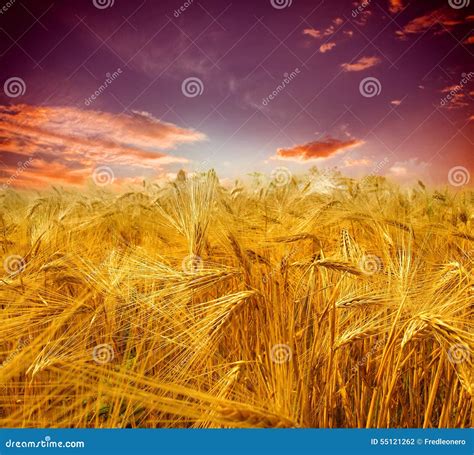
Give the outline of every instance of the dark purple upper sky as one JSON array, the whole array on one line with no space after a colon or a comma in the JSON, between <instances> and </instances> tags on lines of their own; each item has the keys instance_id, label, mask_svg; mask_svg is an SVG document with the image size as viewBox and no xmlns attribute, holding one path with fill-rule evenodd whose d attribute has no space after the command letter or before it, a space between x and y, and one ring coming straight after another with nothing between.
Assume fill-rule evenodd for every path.
<instances>
[{"instance_id":1,"label":"dark purple upper sky","mask_svg":"<svg viewBox=\"0 0 474 455\"><path fill-rule=\"evenodd\" d=\"M297 173L315 165L321 168L337 167L345 174L355 176L377 173L406 182L418 177L430 183L448 183L448 173L454 168L473 174L474 77L473 46L474 5L467 0L434 1L376 0L361 2L330 0L137 0L94 0L62 1L0 0L1 53L0 132L0 182L15 178L15 185L84 182L98 166L110 166L118 178L171 175L181 168L189 170L215 168L221 177L231 178L255 171L268 173L282 165ZM18 166L30 157L34 159L18 173Z\"/></svg>"}]
</instances>

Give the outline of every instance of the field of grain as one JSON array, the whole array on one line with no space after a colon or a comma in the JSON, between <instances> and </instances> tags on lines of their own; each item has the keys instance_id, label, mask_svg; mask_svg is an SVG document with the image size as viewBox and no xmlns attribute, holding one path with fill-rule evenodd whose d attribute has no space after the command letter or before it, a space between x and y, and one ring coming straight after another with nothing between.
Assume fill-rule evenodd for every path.
<instances>
[{"instance_id":1,"label":"field of grain","mask_svg":"<svg viewBox=\"0 0 474 455\"><path fill-rule=\"evenodd\" d=\"M0 274L0 426L5 427L334 427L468 427L473 424L472 399L474 384L472 364L473 332L474 191L426 188L421 182L412 189L401 189L376 176L356 182L351 179L319 192L317 175L279 181L266 178L224 189L213 172L192 177L180 174L176 181L119 190L92 186L83 190L55 188L42 192L6 190L0 194L0 237L3 267Z\"/></svg>"}]
</instances>

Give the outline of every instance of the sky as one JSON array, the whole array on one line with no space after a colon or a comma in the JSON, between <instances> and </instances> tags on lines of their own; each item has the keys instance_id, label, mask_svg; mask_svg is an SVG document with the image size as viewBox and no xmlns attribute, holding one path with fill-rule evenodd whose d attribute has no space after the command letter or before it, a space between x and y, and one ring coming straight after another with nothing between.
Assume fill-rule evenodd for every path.
<instances>
[{"instance_id":1,"label":"sky","mask_svg":"<svg viewBox=\"0 0 474 455\"><path fill-rule=\"evenodd\" d=\"M0 183L5 187L43 187L51 185L81 185L91 181L133 182L148 179L172 178L181 169L192 172L214 168L222 179L232 180L258 171L267 175L282 167L297 175L315 166L320 170L335 169L350 177L380 174L404 184L421 179L425 184L462 186L474 184L474 59L474 3L467 0L346 0L75 0L0 0Z\"/></svg>"}]
</instances>

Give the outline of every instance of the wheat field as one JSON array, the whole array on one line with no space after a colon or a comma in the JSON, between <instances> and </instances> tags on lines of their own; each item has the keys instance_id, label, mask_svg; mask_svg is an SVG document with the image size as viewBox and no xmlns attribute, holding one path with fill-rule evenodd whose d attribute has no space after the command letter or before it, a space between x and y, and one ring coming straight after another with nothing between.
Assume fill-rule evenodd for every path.
<instances>
[{"instance_id":1,"label":"wheat field","mask_svg":"<svg viewBox=\"0 0 474 455\"><path fill-rule=\"evenodd\" d=\"M56 188L42 191L8 190L1 192L0 233L3 267L0 273L0 423L1 427L188 428L273 427L371 428L376 427L471 427L474 373L472 367L473 331L474 192L468 189L428 189L422 182L410 189L400 188L377 176L358 181L346 179L329 191L315 191L318 176L293 177L286 182L259 180L223 188L213 171L192 176L179 173L177 180L118 189L91 185L86 189Z\"/></svg>"}]
</instances>

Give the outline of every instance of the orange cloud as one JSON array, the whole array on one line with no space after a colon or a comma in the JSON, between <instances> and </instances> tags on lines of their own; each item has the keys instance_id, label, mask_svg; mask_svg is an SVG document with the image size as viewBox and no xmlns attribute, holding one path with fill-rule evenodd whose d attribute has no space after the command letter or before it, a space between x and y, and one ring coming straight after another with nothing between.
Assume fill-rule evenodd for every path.
<instances>
[{"instance_id":1,"label":"orange cloud","mask_svg":"<svg viewBox=\"0 0 474 455\"><path fill-rule=\"evenodd\" d=\"M344 71L349 72L355 72L362 71L369 68L379 64L381 60L377 57L362 57L357 61L353 63L346 63L340 64Z\"/></svg>"},{"instance_id":2,"label":"orange cloud","mask_svg":"<svg viewBox=\"0 0 474 455\"><path fill-rule=\"evenodd\" d=\"M325 53L329 51L335 47L337 43L331 42L328 43L322 44L319 49L319 50L321 53Z\"/></svg>"},{"instance_id":3,"label":"orange cloud","mask_svg":"<svg viewBox=\"0 0 474 455\"><path fill-rule=\"evenodd\" d=\"M395 14L403 10L404 6L403 4L403 0L389 0L389 11L394 14Z\"/></svg>"},{"instance_id":4,"label":"orange cloud","mask_svg":"<svg viewBox=\"0 0 474 455\"><path fill-rule=\"evenodd\" d=\"M353 148L361 145L365 142L355 139L346 140L346 141L333 138L327 138L326 140L320 141L316 141L300 145L296 145L292 148L286 149L281 148L277 150L277 154L272 158L274 159L300 161L305 161L328 158L342 152L347 149Z\"/></svg>"},{"instance_id":5,"label":"orange cloud","mask_svg":"<svg viewBox=\"0 0 474 455\"><path fill-rule=\"evenodd\" d=\"M369 7L371 0L358 0L351 3L354 8L352 11L352 17L355 23L361 27L365 26L368 22L369 18L372 16L372 12Z\"/></svg>"},{"instance_id":6,"label":"orange cloud","mask_svg":"<svg viewBox=\"0 0 474 455\"><path fill-rule=\"evenodd\" d=\"M4 182L11 177L12 164L22 158L33 157L32 163L18 175L13 184L18 187L27 181L34 186L41 182L47 182L57 180L64 183L80 184L86 181L97 166L105 165L137 175L150 176L161 170L163 165L174 163L185 163L187 159L164 153L164 150L174 149L177 145L204 140L206 136L196 131L179 127L170 123L163 122L144 112L133 112L129 114L114 114L96 111L85 111L72 107L47 107L23 105L0 106L0 151L1 165L0 182Z\"/></svg>"},{"instance_id":7,"label":"orange cloud","mask_svg":"<svg viewBox=\"0 0 474 455\"><path fill-rule=\"evenodd\" d=\"M474 17L469 15L465 20L456 18L454 11L447 9L438 9L424 15L416 18L411 21L400 30L396 31L396 33L401 39L405 39L412 34L419 34L425 32L431 28L435 29L437 34L443 33L466 21L472 21Z\"/></svg>"},{"instance_id":8,"label":"orange cloud","mask_svg":"<svg viewBox=\"0 0 474 455\"><path fill-rule=\"evenodd\" d=\"M466 44L474 44L474 35L471 35L471 36L467 38L464 42Z\"/></svg>"},{"instance_id":9,"label":"orange cloud","mask_svg":"<svg viewBox=\"0 0 474 455\"><path fill-rule=\"evenodd\" d=\"M317 39L321 38L322 36L321 32L318 30L313 28L303 29L303 34L306 35L310 36Z\"/></svg>"},{"instance_id":10,"label":"orange cloud","mask_svg":"<svg viewBox=\"0 0 474 455\"><path fill-rule=\"evenodd\" d=\"M467 102L465 93L463 91L464 89L463 85L457 84L455 85L447 86L441 90L441 93L447 94L441 101L441 106L450 109L455 109L464 107L469 106L469 103Z\"/></svg>"},{"instance_id":11,"label":"orange cloud","mask_svg":"<svg viewBox=\"0 0 474 455\"><path fill-rule=\"evenodd\" d=\"M324 30L324 31L313 28L307 28L303 30L303 34L306 35L311 36L311 37L316 39L320 39L324 37L327 37L335 33L335 26L331 25ZM344 22L342 18L337 17L333 20L333 24L335 24L337 26L341 25Z\"/></svg>"}]
</instances>

